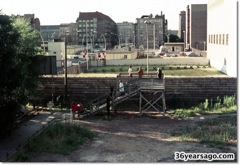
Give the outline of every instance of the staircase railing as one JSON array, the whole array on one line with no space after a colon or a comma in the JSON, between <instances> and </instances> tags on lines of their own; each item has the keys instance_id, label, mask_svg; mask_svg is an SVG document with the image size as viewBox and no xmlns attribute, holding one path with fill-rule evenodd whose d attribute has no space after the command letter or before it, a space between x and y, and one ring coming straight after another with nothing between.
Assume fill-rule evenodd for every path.
<instances>
[{"instance_id":1,"label":"staircase railing","mask_svg":"<svg viewBox=\"0 0 240 165\"><path fill-rule=\"evenodd\" d=\"M114 106L138 94L139 90L145 89L149 90L150 89L154 90L157 89L161 89L165 90L165 78L161 79L154 78L146 79L142 79L137 78L127 81L124 85L124 93L119 92L119 88L116 88L118 89L112 91L112 101L109 103ZM87 103L86 108L87 108L89 112L85 115L96 113L105 108L106 108L106 102L107 98L110 94L110 91L109 93L102 95L91 101Z\"/></svg>"}]
</instances>

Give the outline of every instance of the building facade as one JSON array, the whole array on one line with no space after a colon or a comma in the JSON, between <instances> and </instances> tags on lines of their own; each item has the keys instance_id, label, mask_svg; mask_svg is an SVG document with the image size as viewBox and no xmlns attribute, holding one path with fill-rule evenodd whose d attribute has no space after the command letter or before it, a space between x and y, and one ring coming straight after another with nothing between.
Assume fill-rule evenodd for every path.
<instances>
[{"instance_id":1,"label":"building facade","mask_svg":"<svg viewBox=\"0 0 240 165\"><path fill-rule=\"evenodd\" d=\"M185 50L191 50L192 48L200 50L206 50L207 48L206 42L207 38L207 4L193 4L192 4L190 9L188 4L187 8L186 15L186 22L185 41Z\"/></svg>"},{"instance_id":2,"label":"building facade","mask_svg":"<svg viewBox=\"0 0 240 165\"><path fill-rule=\"evenodd\" d=\"M217 69L225 73L230 76L237 77L237 56L238 50L237 52L239 40L237 36L239 27L239 22L238 24L239 17L238 13L239 7L239 3L235 0L208 0L208 14L207 43L208 47L207 52L207 56L210 60L210 64ZM223 21L227 19L227 22Z\"/></svg>"},{"instance_id":3,"label":"building facade","mask_svg":"<svg viewBox=\"0 0 240 165\"><path fill-rule=\"evenodd\" d=\"M148 44L149 49L153 49L157 48L157 49L167 41L167 19L166 21L165 16L161 11L161 15L156 15L154 18L152 14L148 15L144 15L140 18L137 18L136 28L135 35L136 33L136 48L143 47L146 49Z\"/></svg>"},{"instance_id":4,"label":"building facade","mask_svg":"<svg viewBox=\"0 0 240 165\"><path fill-rule=\"evenodd\" d=\"M52 41L48 42L48 52L49 56L56 56L56 64L57 68L62 68L64 67L65 51L65 43L60 41Z\"/></svg>"},{"instance_id":5,"label":"building facade","mask_svg":"<svg viewBox=\"0 0 240 165\"><path fill-rule=\"evenodd\" d=\"M123 22L121 23L117 23L118 35L120 43L121 44L127 45L131 43L135 46L135 30L134 25L135 27L134 23L128 22Z\"/></svg>"},{"instance_id":6,"label":"building facade","mask_svg":"<svg viewBox=\"0 0 240 165\"><path fill-rule=\"evenodd\" d=\"M40 31L40 22L39 18L35 18L35 15L33 14L24 14L24 16L23 17L28 20L29 20L31 27L39 31Z\"/></svg>"},{"instance_id":7,"label":"building facade","mask_svg":"<svg viewBox=\"0 0 240 165\"><path fill-rule=\"evenodd\" d=\"M76 21L78 37L78 44L84 46L88 45L88 48L93 47L100 44L103 49L108 48L106 49L111 48L116 45L118 44L117 28L117 24L108 16L96 11L97 12L80 12L78 17Z\"/></svg>"},{"instance_id":8,"label":"building facade","mask_svg":"<svg viewBox=\"0 0 240 165\"><path fill-rule=\"evenodd\" d=\"M58 38L59 34L60 36L60 30L59 32L60 26L58 25L41 25L40 31L42 36L45 42L46 41L50 41L56 38Z\"/></svg>"},{"instance_id":9,"label":"building facade","mask_svg":"<svg viewBox=\"0 0 240 165\"><path fill-rule=\"evenodd\" d=\"M66 43L69 45L77 45L78 41L77 32L77 27L76 23L64 23L66 24L62 23L64 24L60 24L59 31L59 36L60 38L64 38L66 39Z\"/></svg>"},{"instance_id":10,"label":"building facade","mask_svg":"<svg viewBox=\"0 0 240 165\"><path fill-rule=\"evenodd\" d=\"M186 11L181 11L179 15L179 25L178 36L183 42L184 38L184 34L186 29Z\"/></svg>"}]
</instances>

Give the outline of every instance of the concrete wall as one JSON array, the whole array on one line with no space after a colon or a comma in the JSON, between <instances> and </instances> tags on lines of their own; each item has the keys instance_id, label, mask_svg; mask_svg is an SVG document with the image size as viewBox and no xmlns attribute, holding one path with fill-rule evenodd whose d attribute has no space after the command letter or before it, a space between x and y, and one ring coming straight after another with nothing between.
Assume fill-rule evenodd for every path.
<instances>
[{"instance_id":1,"label":"concrete wall","mask_svg":"<svg viewBox=\"0 0 240 165\"><path fill-rule=\"evenodd\" d=\"M106 56L106 60L111 60L116 59L114 60L123 59L136 59L137 57L137 51L107 51Z\"/></svg>"},{"instance_id":2,"label":"concrete wall","mask_svg":"<svg viewBox=\"0 0 240 165\"><path fill-rule=\"evenodd\" d=\"M200 57L175 57L177 58L171 57L173 58L149 58L149 65L173 65L177 64L188 65L208 65L209 63L209 59ZM145 59L141 59L125 60L106 60L106 65L146 65L147 63L146 57Z\"/></svg>"},{"instance_id":3,"label":"concrete wall","mask_svg":"<svg viewBox=\"0 0 240 165\"><path fill-rule=\"evenodd\" d=\"M208 35L207 46L208 44L207 56L210 60L212 66L221 71L227 74L227 75L237 77L237 60L238 62L237 56L238 52L237 50L238 46L237 37L237 28L238 30L237 21L237 0L226 1L228 0L208 0L208 30L207 28Z\"/></svg>"},{"instance_id":4,"label":"concrete wall","mask_svg":"<svg viewBox=\"0 0 240 165\"><path fill-rule=\"evenodd\" d=\"M237 95L237 78L222 78L216 77L213 78L209 77L205 78L195 77L166 77L165 82L165 93L167 106L171 106L173 104L178 104L182 102L193 104L197 104L202 102L206 99L213 99L213 101L218 97L216 96L223 97L226 95L232 96L233 95ZM103 94L107 94L110 90L110 86L112 86L116 89L118 85L119 77L101 77L97 78L69 77L68 80L68 93L71 98L81 102L86 103L91 100L94 99ZM62 77L53 77L44 77L40 80L42 85L39 89L38 93L40 98L44 98L49 101L51 98L53 92L53 96L56 97L59 95L64 95L64 84L63 86L64 78ZM125 82L129 79L122 77L123 82Z\"/></svg>"}]
</instances>

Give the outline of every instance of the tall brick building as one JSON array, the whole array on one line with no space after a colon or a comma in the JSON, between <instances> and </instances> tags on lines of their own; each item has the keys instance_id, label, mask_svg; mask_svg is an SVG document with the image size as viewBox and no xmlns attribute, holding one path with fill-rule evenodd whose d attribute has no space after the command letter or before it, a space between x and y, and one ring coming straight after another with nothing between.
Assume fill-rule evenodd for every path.
<instances>
[{"instance_id":1,"label":"tall brick building","mask_svg":"<svg viewBox=\"0 0 240 165\"><path fill-rule=\"evenodd\" d=\"M110 48L118 44L118 37L113 34L117 34L117 24L108 16L96 11L97 12L80 12L78 17L76 21L78 37L78 44L81 45L86 45L86 40L88 44L89 45L100 45L104 48L106 46L106 48ZM105 44L106 41L106 45Z\"/></svg>"}]
</instances>

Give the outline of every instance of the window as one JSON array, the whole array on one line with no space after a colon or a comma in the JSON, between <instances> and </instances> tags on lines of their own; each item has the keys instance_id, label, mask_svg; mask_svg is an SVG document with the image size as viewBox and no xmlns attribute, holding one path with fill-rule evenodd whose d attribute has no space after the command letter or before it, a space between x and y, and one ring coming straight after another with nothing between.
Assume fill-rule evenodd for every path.
<instances>
[{"instance_id":1,"label":"window","mask_svg":"<svg viewBox=\"0 0 240 165\"><path fill-rule=\"evenodd\" d=\"M221 44L221 34L219 34L219 44Z\"/></svg>"},{"instance_id":2,"label":"window","mask_svg":"<svg viewBox=\"0 0 240 165\"><path fill-rule=\"evenodd\" d=\"M224 46L225 42L225 34L223 34L222 39L222 43Z\"/></svg>"},{"instance_id":3,"label":"window","mask_svg":"<svg viewBox=\"0 0 240 165\"><path fill-rule=\"evenodd\" d=\"M226 35L226 45L228 45L228 41L229 37L228 39L229 35L227 33Z\"/></svg>"},{"instance_id":4,"label":"window","mask_svg":"<svg viewBox=\"0 0 240 165\"><path fill-rule=\"evenodd\" d=\"M124 59L127 59L127 55L124 55Z\"/></svg>"},{"instance_id":5,"label":"window","mask_svg":"<svg viewBox=\"0 0 240 165\"><path fill-rule=\"evenodd\" d=\"M218 35L216 35L216 44L218 44Z\"/></svg>"},{"instance_id":6,"label":"window","mask_svg":"<svg viewBox=\"0 0 240 165\"><path fill-rule=\"evenodd\" d=\"M55 52L53 52L53 54L58 54Z\"/></svg>"}]
</instances>

